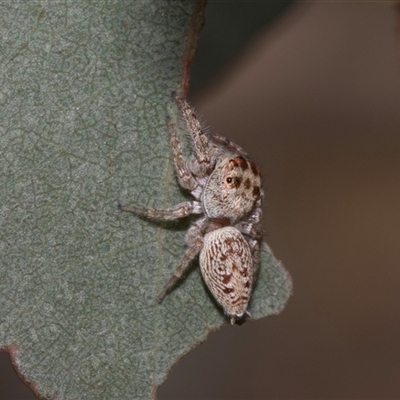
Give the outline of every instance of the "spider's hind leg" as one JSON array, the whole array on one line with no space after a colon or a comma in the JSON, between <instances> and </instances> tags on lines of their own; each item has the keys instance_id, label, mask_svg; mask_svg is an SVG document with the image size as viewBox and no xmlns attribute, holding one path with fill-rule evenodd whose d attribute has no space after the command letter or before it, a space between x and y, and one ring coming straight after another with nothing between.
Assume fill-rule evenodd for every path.
<instances>
[{"instance_id":1,"label":"spider's hind leg","mask_svg":"<svg viewBox=\"0 0 400 400\"><path fill-rule=\"evenodd\" d=\"M196 257L200 250L202 246L202 242L188 248L174 271L172 276L164 286L161 292L159 293L158 298L159 302L161 302L169 291L182 276L189 266L191 261Z\"/></svg>"},{"instance_id":2,"label":"spider's hind leg","mask_svg":"<svg viewBox=\"0 0 400 400\"><path fill-rule=\"evenodd\" d=\"M207 217L203 217L196 221L194 225L189 229L186 235L186 242L188 246L184 255L181 259L174 271L172 276L164 286L162 290L158 296L158 300L161 302L164 298L168 292L175 284L179 280L190 265L191 261L197 256L203 246L203 232L208 223Z\"/></svg>"}]
</instances>

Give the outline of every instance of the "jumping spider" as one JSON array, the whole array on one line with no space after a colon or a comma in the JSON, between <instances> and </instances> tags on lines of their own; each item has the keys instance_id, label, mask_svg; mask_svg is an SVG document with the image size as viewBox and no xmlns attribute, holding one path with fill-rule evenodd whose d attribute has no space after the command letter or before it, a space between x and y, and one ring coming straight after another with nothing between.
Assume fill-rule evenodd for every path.
<instances>
[{"instance_id":1,"label":"jumping spider","mask_svg":"<svg viewBox=\"0 0 400 400\"><path fill-rule=\"evenodd\" d=\"M175 126L167 116L167 124L170 136L170 144L178 180L180 185L192 194L195 200L184 202L165 210L118 205L121 210L160 220L173 220L195 214L202 215L190 228L186 235L187 250L170 278L157 298L161 301L174 284L178 281L193 259L200 253L199 258L201 273L208 288L230 319L232 325L246 314L250 315L247 308L260 259L260 242L262 234L260 221L262 214L261 206L263 198L260 173L255 164L249 160L245 151L234 143L216 134L210 134L204 131L194 111L187 101L173 93L173 97L179 108L191 139L192 154L189 160L185 159Z\"/></svg>"}]
</instances>

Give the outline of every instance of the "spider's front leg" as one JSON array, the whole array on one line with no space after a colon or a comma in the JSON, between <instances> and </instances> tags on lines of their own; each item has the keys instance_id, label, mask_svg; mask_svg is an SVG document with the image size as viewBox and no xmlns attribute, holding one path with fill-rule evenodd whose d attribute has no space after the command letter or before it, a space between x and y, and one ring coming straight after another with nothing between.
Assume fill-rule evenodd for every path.
<instances>
[{"instance_id":1,"label":"spider's front leg","mask_svg":"<svg viewBox=\"0 0 400 400\"><path fill-rule=\"evenodd\" d=\"M205 176L213 166L212 163L213 163L209 139L207 135L203 130L194 110L186 100L173 93L172 96L176 102L180 110L182 116L186 124L189 133L191 137L192 146L194 151L194 159L192 160L191 167L192 172L199 176Z\"/></svg>"},{"instance_id":2,"label":"spider's front leg","mask_svg":"<svg viewBox=\"0 0 400 400\"><path fill-rule=\"evenodd\" d=\"M246 151L240 146L228 139L215 133L213 133L213 141L217 144L229 150L230 152L235 153L243 157L247 158L248 156Z\"/></svg>"},{"instance_id":3,"label":"spider's front leg","mask_svg":"<svg viewBox=\"0 0 400 400\"><path fill-rule=\"evenodd\" d=\"M166 120L170 137L170 143L171 151L173 155L174 164L178 179L179 183L183 188L193 191L196 187L198 185L187 165L187 163L183 154L181 145L177 135L175 127L170 118L171 117L167 117Z\"/></svg>"}]
</instances>

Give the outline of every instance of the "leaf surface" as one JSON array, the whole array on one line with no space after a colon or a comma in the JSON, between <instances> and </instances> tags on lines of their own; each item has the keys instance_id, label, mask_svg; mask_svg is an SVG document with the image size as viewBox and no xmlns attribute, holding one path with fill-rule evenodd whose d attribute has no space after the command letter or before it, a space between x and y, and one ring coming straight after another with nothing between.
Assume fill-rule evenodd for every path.
<instances>
[{"instance_id":1,"label":"leaf surface","mask_svg":"<svg viewBox=\"0 0 400 400\"><path fill-rule=\"evenodd\" d=\"M188 1L71 1L32 1L0 3L1 35L0 136L2 155L0 162L0 346L9 350L20 375L44 398L66 399L150 399L173 363L227 321L206 290L197 267L159 305L156 298L184 250L184 235L190 221L173 224L159 224L116 210L119 201L163 208L183 200L184 195L177 185L170 156L165 118L168 113L176 117L177 109L170 99L171 90L185 92L187 74L202 16L203 3ZM250 310L255 319L281 311L291 291L291 280L264 246L259 279Z\"/></svg>"}]
</instances>

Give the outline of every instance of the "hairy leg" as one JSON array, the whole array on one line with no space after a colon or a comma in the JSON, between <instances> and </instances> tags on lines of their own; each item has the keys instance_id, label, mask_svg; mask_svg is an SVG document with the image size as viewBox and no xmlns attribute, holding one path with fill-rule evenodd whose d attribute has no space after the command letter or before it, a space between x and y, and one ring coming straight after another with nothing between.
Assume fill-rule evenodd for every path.
<instances>
[{"instance_id":1,"label":"hairy leg","mask_svg":"<svg viewBox=\"0 0 400 400\"><path fill-rule=\"evenodd\" d=\"M260 250L260 242L257 240L253 239L249 239L248 241L249 245L252 255L253 259L253 263L254 273L256 274L260 264L260 255L261 257Z\"/></svg>"},{"instance_id":2,"label":"hairy leg","mask_svg":"<svg viewBox=\"0 0 400 400\"><path fill-rule=\"evenodd\" d=\"M203 245L203 233L205 229L209 222L206 217L204 217L197 220L194 224L188 231L186 235L187 250L174 271L172 276L165 285L162 290L158 296L158 300L161 302L168 292L182 276L189 266L191 261L197 256L201 249Z\"/></svg>"},{"instance_id":3,"label":"hairy leg","mask_svg":"<svg viewBox=\"0 0 400 400\"><path fill-rule=\"evenodd\" d=\"M188 247L184 255L180 261L178 265L174 271L172 276L164 286L161 292L159 293L158 298L159 301L162 301L168 292L175 284L178 281L189 266L191 261L196 257L200 250L202 246L202 240L200 244L200 242L190 247Z\"/></svg>"},{"instance_id":4,"label":"hairy leg","mask_svg":"<svg viewBox=\"0 0 400 400\"><path fill-rule=\"evenodd\" d=\"M212 137L213 141L215 143L223 146L230 151L234 152L241 156L246 157L247 157L247 152L240 146L235 143L224 137L214 133Z\"/></svg>"},{"instance_id":5,"label":"hairy leg","mask_svg":"<svg viewBox=\"0 0 400 400\"><path fill-rule=\"evenodd\" d=\"M195 153L195 158L198 165L196 167L198 174L204 174L210 169L211 165L210 145L208 137L203 130L194 110L186 100L173 93L172 96L176 102L179 108L191 137L193 149Z\"/></svg>"},{"instance_id":6,"label":"hairy leg","mask_svg":"<svg viewBox=\"0 0 400 400\"><path fill-rule=\"evenodd\" d=\"M263 231L261 222L262 214L262 203L264 196L263 190L260 190L259 198L257 200L254 205L254 207L249 216L243 221L238 222L235 226L237 229L245 235L253 239L261 239L263 235Z\"/></svg>"},{"instance_id":7,"label":"hairy leg","mask_svg":"<svg viewBox=\"0 0 400 400\"><path fill-rule=\"evenodd\" d=\"M171 208L165 209L160 209L148 208L133 206L125 206L118 203L118 208L123 211L127 211L150 218L154 219L165 220L173 220L186 217L191 214L199 214L203 212L202 208L199 202L195 201L187 201L179 204Z\"/></svg>"},{"instance_id":8,"label":"hairy leg","mask_svg":"<svg viewBox=\"0 0 400 400\"><path fill-rule=\"evenodd\" d=\"M184 188L192 191L197 187L197 183L187 166L187 163L183 155L182 148L180 142L176 133L176 129L169 116L166 120L170 136L170 145L173 156L175 168L180 185Z\"/></svg>"}]
</instances>

